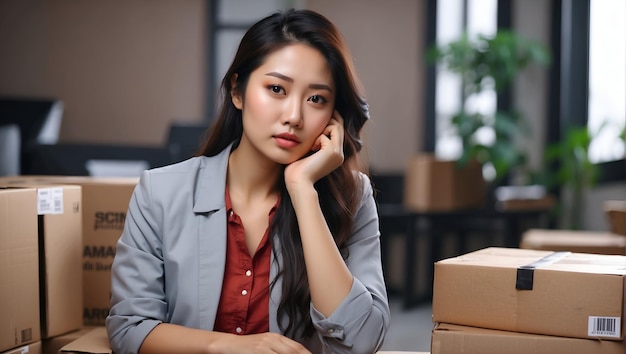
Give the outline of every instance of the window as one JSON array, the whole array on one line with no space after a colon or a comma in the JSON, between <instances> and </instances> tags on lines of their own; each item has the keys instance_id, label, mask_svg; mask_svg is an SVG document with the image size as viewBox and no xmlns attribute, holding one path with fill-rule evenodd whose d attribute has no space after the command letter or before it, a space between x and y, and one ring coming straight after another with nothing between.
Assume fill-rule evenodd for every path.
<instances>
[{"instance_id":1,"label":"window","mask_svg":"<svg viewBox=\"0 0 626 354\"><path fill-rule=\"evenodd\" d=\"M592 162L599 163L623 159L625 155L624 141L618 136L624 129L626 118L625 100L626 96L626 0L590 0L589 57L589 109L587 125L592 135L599 132L593 139L589 148L589 157Z\"/></svg>"},{"instance_id":2,"label":"window","mask_svg":"<svg viewBox=\"0 0 626 354\"><path fill-rule=\"evenodd\" d=\"M216 0L211 2L214 6L211 10L211 21L212 26L209 37L210 41L208 90L208 121L212 120L219 108L216 94L219 90L222 79L231 63L241 39L248 28L258 20L276 11L299 7L298 0Z\"/></svg>"},{"instance_id":3,"label":"window","mask_svg":"<svg viewBox=\"0 0 626 354\"><path fill-rule=\"evenodd\" d=\"M462 90L462 83L458 75L439 67L436 72L435 95L436 136L435 143L435 154L440 158L446 160L454 160L461 156L462 150L462 143L450 123L451 117L460 110L462 104L467 111L479 111L485 114L496 113L496 90L486 90L477 95L470 95L463 103ZM458 39L463 33L467 33L470 39L474 38L479 34L488 36L497 34L497 0L437 0L436 41L438 46L444 45L451 41ZM486 128L476 137L487 145L493 138L493 132Z\"/></svg>"}]
</instances>

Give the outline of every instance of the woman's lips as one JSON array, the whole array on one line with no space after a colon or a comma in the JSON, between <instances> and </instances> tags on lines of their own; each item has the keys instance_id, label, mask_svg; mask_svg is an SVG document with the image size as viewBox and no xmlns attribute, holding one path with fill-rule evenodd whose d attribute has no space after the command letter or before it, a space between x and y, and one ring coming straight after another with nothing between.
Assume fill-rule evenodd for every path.
<instances>
[{"instance_id":1,"label":"woman's lips","mask_svg":"<svg viewBox=\"0 0 626 354\"><path fill-rule=\"evenodd\" d=\"M297 136L293 134L287 133L282 133L274 136L274 138L278 146L282 148L292 148L298 145L300 142Z\"/></svg>"}]
</instances>

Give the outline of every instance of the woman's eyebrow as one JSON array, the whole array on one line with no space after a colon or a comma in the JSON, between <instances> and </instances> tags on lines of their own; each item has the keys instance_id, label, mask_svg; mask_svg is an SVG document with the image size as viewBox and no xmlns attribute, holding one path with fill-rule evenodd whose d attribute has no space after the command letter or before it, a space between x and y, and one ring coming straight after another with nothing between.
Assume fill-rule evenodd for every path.
<instances>
[{"instance_id":1,"label":"woman's eyebrow","mask_svg":"<svg viewBox=\"0 0 626 354\"><path fill-rule=\"evenodd\" d=\"M293 83L294 79L292 78L277 72L270 72L265 74L267 76L272 76ZM308 85L309 88L321 90L326 90L332 93L332 90L330 86L325 84L317 84L313 83Z\"/></svg>"}]
</instances>

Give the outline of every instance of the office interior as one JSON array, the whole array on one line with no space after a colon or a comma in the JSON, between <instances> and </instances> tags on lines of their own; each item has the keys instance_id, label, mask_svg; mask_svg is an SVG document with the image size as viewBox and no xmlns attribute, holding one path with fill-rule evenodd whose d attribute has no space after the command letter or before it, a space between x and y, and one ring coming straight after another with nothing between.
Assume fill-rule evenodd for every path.
<instances>
[{"instance_id":1,"label":"office interior","mask_svg":"<svg viewBox=\"0 0 626 354\"><path fill-rule=\"evenodd\" d=\"M105 173L131 175L137 171L179 161L193 155L200 132L210 125L217 111L219 82L241 35L250 24L273 11L294 7L319 11L336 24L345 37L367 96L371 117L364 130L365 153L373 180L381 181L379 193L385 203L402 204L407 163L415 154L436 152L438 135L436 104L438 95L450 94L436 88L438 68L426 59L427 50L437 42L439 26L447 15L460 19L459 29L473 25L471 18L491 18L491 30L511 30L545 45L552 53L552 63L546 67L531 67L516 77L507 96L498 96L497 102L522 109L531 126L532 136L521 143L529 149L529 165L540 170L547 145L564 138L565 127L574 123L587 124L590 97L588 69L589 10L594 0L411 0L136 0L132 1L0 0L0 101L12 107L0 109L0 132L2 151L3 174L95 175L101 167ZM384 344L390 350L429 350L431 325L429 296L411 306L403 306L398 289L404 280L403 258L391 257L388 275L397 323L392 325L392 338L398 341ZM584 190L583 229L602 232L610 228L602 205L607 200L626 200L626 168L623 139L621 143L621 158L597 163L606 172L597 184ZM466 246L465 251L503 244L501 239L477 235ZM37 112L29 123L16 123L21 131L16 133L12 116L16 111ZM389 239L391 255L403 251L402 237L382 234ZM429 252L418 241L416 256L423 263ZM442 257L455 255L455 245L443 245ZM415 274L418 284L429 270L419 269ZM559 227L558 220L551 219L540 227ZM625 120L623 95L621 99L621 130ZM620 46L623 59L625 32L620 43L603 43ZM617 78L624 84L624 62ZM419 321L423 338L413 331ZM472 7L490 12L471 14ZM105 163L117 160L112 168Z\"/></svg>"}]
</instances>

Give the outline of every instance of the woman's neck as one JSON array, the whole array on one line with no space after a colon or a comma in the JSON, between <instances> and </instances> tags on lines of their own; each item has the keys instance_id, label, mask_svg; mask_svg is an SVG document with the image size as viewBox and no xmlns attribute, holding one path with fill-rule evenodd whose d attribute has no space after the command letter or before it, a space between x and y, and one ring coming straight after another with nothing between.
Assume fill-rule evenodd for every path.
<instances>
[{"instance_id":1,"label":"woman's neck","mask_svg":"<svg viewBox=\"0 0 626 354\"><path fill-rule=\"evenodd\" d=\"M228 165L227 183L231 195L234 193L241 197L250 200L261 199L276 195L277 191L276 187L283 170L282 166L268 159L264 156L259 156L254 149L244 143L239 145L230 155Z\"/></svg>"}]
</instances>

